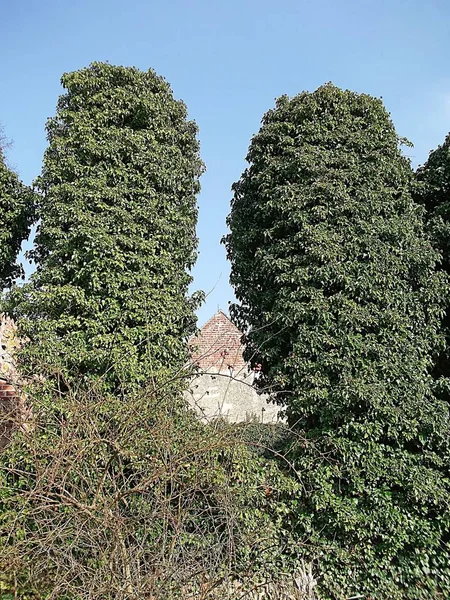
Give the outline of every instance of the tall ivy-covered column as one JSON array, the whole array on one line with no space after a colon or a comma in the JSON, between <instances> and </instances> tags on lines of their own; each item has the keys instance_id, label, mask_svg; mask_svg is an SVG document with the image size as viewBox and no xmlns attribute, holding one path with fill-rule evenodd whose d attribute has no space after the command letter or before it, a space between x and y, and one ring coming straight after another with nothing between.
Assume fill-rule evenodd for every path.
<instances>
[{"instance_id":1,"label":"tall ivy-covered column","mask_svg":"<svg viewBox=\"0 0 450 600\"><path fill-rule=\"evenodd\" d=\"M154 72L93 62L88 68L62 75L65 92L59 99L56 114L47 124L49 146L45 153L42 172L36 183L42 194L39 209L40 220L34 254L37 268L31 284L11 297L11 305L21 328L30 340L27 352L30 360L58 366L65 374L101 375L114 386L142 381L165 371L179 368L186 359L186 339L195 329L194 300L188 297L189 271L196 258L197 195L203 166L200 159L196 124L187 119L187 109L183 102L175 100L168 83Z\"/></svg>"},{"instance_id":2,"label":"tall ivy-covered column","mask_svg":"<svg viewBox=\"0 0 450 600\"><path fill-rule=\"evenodd\" d=\"M398 147L400 141L381 100L340 89L330 84L292 98L281 97L263 119L261 129L252 139L247 158L249 165L235 186L228 224L231 232L224 238L232 267L231 278L238 302L233 308L234 318L247 334L247 356L263 364L264 384L272 384L285 404L291 425L304 436L303 447L296 452L296 466L304 476L306 493L295 509L300 540L309 540L312 555L319 556L325 588L333 598L362 594L382 598L429 598L435 593L450 594L448 478L448 406L434 396L428 371L442 341L439 331L444 281L435 268L437 255L423 234L422 213L410 196L412 169Z\"/></svg>"}]
</instances>

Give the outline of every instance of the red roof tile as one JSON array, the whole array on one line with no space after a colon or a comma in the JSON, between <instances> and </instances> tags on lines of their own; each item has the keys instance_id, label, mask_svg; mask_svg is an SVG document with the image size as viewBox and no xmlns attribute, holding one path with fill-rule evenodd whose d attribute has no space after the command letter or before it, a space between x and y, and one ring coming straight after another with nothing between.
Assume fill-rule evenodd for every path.
<instances>
[{"instance_id":1,"label":"red roof tile","mask_svg":"<svg viewBox=\"0 0 450 600\"><path fill-rule=\"evenodd\" d=\"M211 369L215 371L228 371L231 366L236 373L248 366L243 357L243 347L241 343L242 334L226 315L223 311L219 310L200 330L199 334L191 340L190 344L193 348L192 359L203 370Z\"/></svg>"}]
</instances>

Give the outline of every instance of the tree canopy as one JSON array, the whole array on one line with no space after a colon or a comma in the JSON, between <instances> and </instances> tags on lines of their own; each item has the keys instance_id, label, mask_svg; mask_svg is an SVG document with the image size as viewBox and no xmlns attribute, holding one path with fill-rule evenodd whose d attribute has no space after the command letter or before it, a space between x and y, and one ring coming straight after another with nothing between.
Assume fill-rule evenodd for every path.
<instances>
[{"instance_id":1,"label":"tree canopy","mask_svg":"<svg viewBox=\"0 0 450 600\"><path fill-rule=\"evenodd\" d=\"M417 199L421 201L426 207L428 214L428 218L440 216L447 221L450 213L450 132L446 137L442 145L430 152L428 159L424 165L417 170L417 179L422 184L417 191ZM444 260L448 260L448 248Z\"/></svg>"},{"instance_id":2,"label":"tree canopy","mask_svg":"<svg viewBox=\"0 0 450 600\"><path fill-rule=\"evenodd\" d=\"M36 183L42 194L39 207L40 222L33 252L36 268L31 284L12 295L12 310L30 341L29 350L37 349L37 358L59 366L67 373L71 371L110 377L113 383L137 381L154 376L163 368L180 368L186 358L186 337L195 330L195 298L188 298L189 271L196 259L197 194L203 165L200 159L196 124L188 119L184 102L175 100L167 82L152 70L146 71L94 62L87 68L63 75L62 84L66 91L58 100L56 115L46 124L49 146L45 153L42 172Z\"/></svg>"},{"instance_id":3,"label":"tree canopy","mask_svg":"<svg viewBox=\"0 0 450 600\"><path fill-rule=\"evenodd\" d=\"M10 286L15 279L23 275L23 269L16 261L22 243L29 235L34 219L34 209L35 199L33 191L22 183L14 171L7 166L3 149L0 146L0 291L4 288Z\"/></svg>"},{"instance_id":4,"label":"tree canopy","mask_svg":"<svg viewBox=\"0 0 450 600\"><path fill-rule=\"evenodd\" d=\"M322 559L329 587L340 593L377 590L381 597L429 597L438 585L434 576L423 576L422 570L447 569L448 483L446 473L448 406L433 395L428 371L442 341L439 332L445 278L435 271L437 255L423 233L422 211L411 199L412 169L399 147L400 140L381 100L326 84L314 92L279 98L275 107L263 117L261 129L252 139L247 158L249 165L233 188L234 192L228 223L231 233L224 239L231 264L231 280L238 302L232 308L235 320L246 333L247 357L263 364L263 384L275 386L293 427L308 438L296 461L308 478L307 499L298 510L298 529L326 551ZM450 574L444 571L445 589L450 589Z\"/></svg>"},{"instance_id":5,"label":"tree canopy","mask_svg":"<svg viewBox=\"0 0 450 600\"><path fill-rule=\"evenodd\" d=\"M439 268L450 275L450 134L448 134L443 144L431 152L425 164L417 170L416 176L415 197L416 201L424 205L426 212L427 229L432 243L441 256ZM450 360L449 356L450 340L450 299L447 293L446 313L442 323L446 336L447 342L446 347L440 354L434 366L433 375L438 379L442 377L448 379L450 375ZM448 386L444 384L443 390L447 389L445 396L449 399Z\"/></svg>"}]
</instances>

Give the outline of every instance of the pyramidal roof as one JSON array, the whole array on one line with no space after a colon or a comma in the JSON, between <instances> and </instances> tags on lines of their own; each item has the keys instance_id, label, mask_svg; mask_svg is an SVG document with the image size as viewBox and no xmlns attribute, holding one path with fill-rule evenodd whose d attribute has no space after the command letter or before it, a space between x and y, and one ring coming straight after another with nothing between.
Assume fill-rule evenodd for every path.
<instances>
[{"instance_id":1,"label":"pyramidal roof","mask_svg":"<svg viewBox=\"0 0 450 600\"><path fill-rule=\"evenodd\" d=\"M218 310L216 314L207 321L201 328L198 334L191 341L191 345L193 349L192 359L199 366L201 370L227 371L231 368L237 371L246 367L246 363L243 357L243 346L241 342L242 333L222 310Z\"/></svg>"}]
</instances>

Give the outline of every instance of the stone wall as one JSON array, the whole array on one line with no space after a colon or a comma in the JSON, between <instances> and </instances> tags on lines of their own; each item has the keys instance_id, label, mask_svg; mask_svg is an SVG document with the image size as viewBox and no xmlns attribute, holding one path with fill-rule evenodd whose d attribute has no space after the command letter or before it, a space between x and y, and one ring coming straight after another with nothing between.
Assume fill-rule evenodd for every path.
<instances>
[{"instance_id":1,"label":"stone wall","mask_svg":"<svg viewBox=\"0 0 450 600\"><path fill-rule=\"evenodd\" d=\"M186 395L189 403L204 421L208 421L219 418L225 419L231 422L241 422L251 420L266 423L279 421L282 407L271 402L268 395L258 394L253 384L258 372L253 371L243 356L242 333L220 309L200 330L197 336L190 341L193 362L198 370L198 375L192 380L189 391Z\"/></svg>"},{"instance_id":2,"label":"stone wall","mask_svg":"<svg viewBox=\"0 0 450 600\"><path fill-rule=\"evenodd\" d=\"M20 346L16 328L12 319L0 314L0 450L7 445L15 428L24 426L30 414L26 407L24 399L19 395L18 390L20 387L20 378L15 365L14 356Z\"/></svg>"},{"instance_id":3,"label":"stone wall","mask_svg":"<svg viewBox=\"0 0 450 600\"><path fill-rule=\"evenodd\" d=\"M277 422L280 418L279 414L282 407L271 402L269 395L259 394L253 386L254 373L250 373L246 370L233 375L224 372L211 371L199 373L191 382L190 389L186 396L189 403L204 421L210 421L221 417L229 422L243 422L251 420L266 423Z\"/></svg>"},{"instance_id":4,"label":"stone wall","mask_svg":"<svg viewBox=\"0 0 450 600\"><path fill-rule=\"evenodd\" d=\"M20 402L17 396L15 388L7 382L0 380L0 451L7 445L10 440L12 433L18 424L21 414Z\"/></svg>"},{"instance_id":5,"label":"stone wall","mask_svg":"<svg viewBox=\"0 0 450 600\"><path fill-rule=\"evenodd\" d=\"M20 345L17 335L16 328L12 319L0 314L0 379L13 383L17 383L19 378L14 361L14 355L18 350Z\"/></svg>"}]
</instances>

